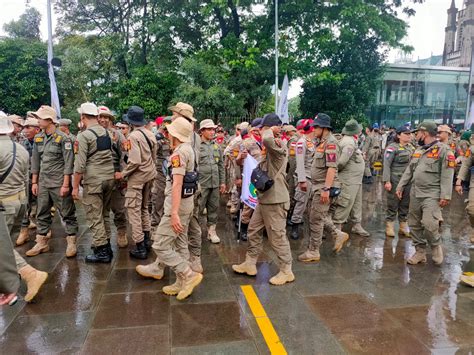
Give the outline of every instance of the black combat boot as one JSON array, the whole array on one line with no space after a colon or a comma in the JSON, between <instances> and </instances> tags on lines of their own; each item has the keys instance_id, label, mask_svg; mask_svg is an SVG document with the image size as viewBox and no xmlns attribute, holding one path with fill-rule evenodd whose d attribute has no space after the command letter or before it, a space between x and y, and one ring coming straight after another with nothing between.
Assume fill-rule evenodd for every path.
<instances>
[{"instance_id":1,"label":"black combat boot","mask_svg":"<svg viewBox=\"0 0 474 355\"><path fill-rule=\"evenodd\" d=\"M109 238L106 245L107 249L108 254L109 252L110 258L113 258L113 251L111 247L110 239Z\"/></svg>"},{"instance_id":2,"label":"black combat boot","mask_svg":"<svg viewBox=\"0 0 474 355\"><path fill-rule=\"evenodd\" d=\"M135 249L131 250L129 253L132 258L140 259L142 260L147 259L148 255L148 253L145 245L145 241L140 241L142 242L136 243Z\"/></svg>"},{"instance_id":3,"label":"black combat boot","mask_svg":"<svg viewBox=\"0 0 474 355\"><path fill-rule=\"evenodd\" d=\"M292 225L290 237L294 240L298 240L299 238L299 229L300 223L295 223Z\"/></svg>"},{"instance_id":4,"label":"black combat boot","mask_svg":"<svg viewBox=\"0 0 474 355\"><path fill-rule=\"evenodd\" d=\"M143 232L144 236L144 239L145 247L148 253L149 251L150 253L152 246L153 243L150 236L150 231L145 231Z\"/></svg>"},{"instance_id":5,"label":"black combat boot","mask_svg":"<svg viewBox=\"0 0 474 355\"><path fill-rule=\"evenodd\" d=\"M89 263L110 263L112 259L112 257L109 252L106 244L101 246L95 247L93 249L93 254L86 256L85 261Z\"/></svg>"},{"instance_id":6,"label":"black combat boot","mask_svg":"<svg viewBox=\"0 0 474 355\"><path fill-rule=\"evenodd\" d=\"M248 233L248 224L243 224L242 222L241 227L241 229L240 240L245 241L249 240L248 239L247 235Z\"/></svg>"}]
</instances>

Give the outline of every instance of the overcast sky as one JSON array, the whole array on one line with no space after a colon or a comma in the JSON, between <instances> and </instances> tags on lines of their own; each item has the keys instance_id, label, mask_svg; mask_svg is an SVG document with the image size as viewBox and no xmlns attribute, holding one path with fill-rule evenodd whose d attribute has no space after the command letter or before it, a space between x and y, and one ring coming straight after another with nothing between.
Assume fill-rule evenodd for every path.
<instances>
[{"instance_id":1,"label":"overcast sky","mask_svg":"<svg viewBox=\"0 0 474 355\"><path fill-rule=\"evenodd\" d=\"M408 35L404 42L414 47L412 55L413 59L424 58L428 57L432 54L442 54L444 42L444 30L447 20L447 8L450 6L451 0L425 0L425 3L414 5L416 11L416 15L408 20L410 27L408 31ZM0 0L2 9L0 12L0 34L3 33L3 25L11 20L16 19L24 12L26 5L26 1L22 0ZM46 0L29 0L30 6L36 7L40 11L42 15L41 31L44 39L47 33L46 14ZM295 81L291 88L291 96L297 95L299 86ZM398 51L392 51L389 58L392 62L399 54ZM464 0L455 0L459 9ZM53 14L53 28L55 23Z\"/></svg>"}]
</instances>

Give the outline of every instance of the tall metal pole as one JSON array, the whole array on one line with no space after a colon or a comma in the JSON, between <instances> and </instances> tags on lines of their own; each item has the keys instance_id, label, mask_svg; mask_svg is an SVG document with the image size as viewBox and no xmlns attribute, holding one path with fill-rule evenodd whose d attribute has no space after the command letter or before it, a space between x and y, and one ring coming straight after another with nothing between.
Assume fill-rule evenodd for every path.
<instances>
[{"instance_id":1,"label":"tall metal pole","mask_svg":"<svg viewBox=\"0 0 474 355\"><path fill-rule=\"evenodd\" d=\"M53 54L52 18L51 9L51 0L47 0L47 10L48 32L48 56L47 61L48 67L48 71L50 82L51 102L51 106L56 110L58 117L61 117L59 100L57 88L55 78L54 69L52 64Z\"/></svg>"},{"instance_id":2,"label":"tall metal pole","mask_svg":"<svg viewBox=\"0 0 474 355\"><path fill-rule=\"evenodd\" d=\"M471 52L470 67L468 85L467 96L467 100L465 118L465 126L469 118L470 103L471 95L472 80L473 72L473 67L474 47L474 37L472 37L471 40ZM470 129L467 127L465 127L465 129Z\"/></svg>"},{"instance_id":3,"label":"tall metal pole","mask_svg":"<svg viewBox=\"0 0 474 355\"><path fill-rule=\"evenodd\" d=\"M275 0L275 113L278 113L278 89L279 85L278 81L278 58L279 54L278 47L279 38L278 25L278 0Z\"/></svg>"}]
</instances>

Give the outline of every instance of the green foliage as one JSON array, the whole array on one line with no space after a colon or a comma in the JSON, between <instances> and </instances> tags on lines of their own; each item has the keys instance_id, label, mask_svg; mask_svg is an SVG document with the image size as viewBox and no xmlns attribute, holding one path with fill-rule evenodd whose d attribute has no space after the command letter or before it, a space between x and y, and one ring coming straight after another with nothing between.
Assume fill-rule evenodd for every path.
<instances>
[{"instance_id":1,"label":"green foliage","mask_svg":"<svg viewBox=\"0 0 474 355\"><path fill-rule=\"evenodd\" d=\"M47 70L46 68L35 65L35 58L45 58L47 49L45 44L41 43L19 38L15 39L5 38L0 41L0 81L2 84L0 87L0 109L8 113L23 115L29 110L37 109L42 104L50 101L49 84Z\"/></svg>"},{"instance_id":2,"label":"green foliage","mask_svg":"<svg viewBox=\"0 0 474 355\"><path fill-rule=\"evenodd\" d=\"M18 38L22 39L39 40L40 38L40 29L41 15L39 11L35 8L27 8L24 14L23 13L17 21L12 21L8 23L3 26L4 31L12 38Z\"/></svg>"}]
</instances>

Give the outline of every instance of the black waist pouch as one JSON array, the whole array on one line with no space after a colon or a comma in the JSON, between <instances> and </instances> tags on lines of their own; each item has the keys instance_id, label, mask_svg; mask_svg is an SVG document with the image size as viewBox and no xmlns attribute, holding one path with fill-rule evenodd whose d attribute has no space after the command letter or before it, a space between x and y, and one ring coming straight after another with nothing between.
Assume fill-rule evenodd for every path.
<instances>
[{"instance_id":1,"label":"black waist pouch","mask_svg":"<svg viewBox=\"0 0 474 355\"><path fill-rule=\"evenodd\" d=\"M329 197L336 197L340 195L341 191L341 189L340 188L332 187L331 187L329 191Z\"/></svg>"},{"instance_id":2,"label":"black waist pouch","mask_svg":"<svg viewBox=\"0 0 474 355\"><path fill-rule=\"evenodd\" d=\"M267 191L268 190L273 186L274 182L267 174L267 173L258 167L253 170L253 171L251 175L251 181L252 183L258 191L263 192Z\"/></svg>"},{"instance_id":3,"label":"black waist pouch","mask_svg":"<svg viewBox=\"0 0 474 355\"><path fill-rule=\"evenodd\" d=\"M182 198L187 198L193 196L196 192L198 188L198 183L199 177L198 172L194 171L190 172L187 172L184 176L182 190Z\"/></svg>"}]
</instances>

